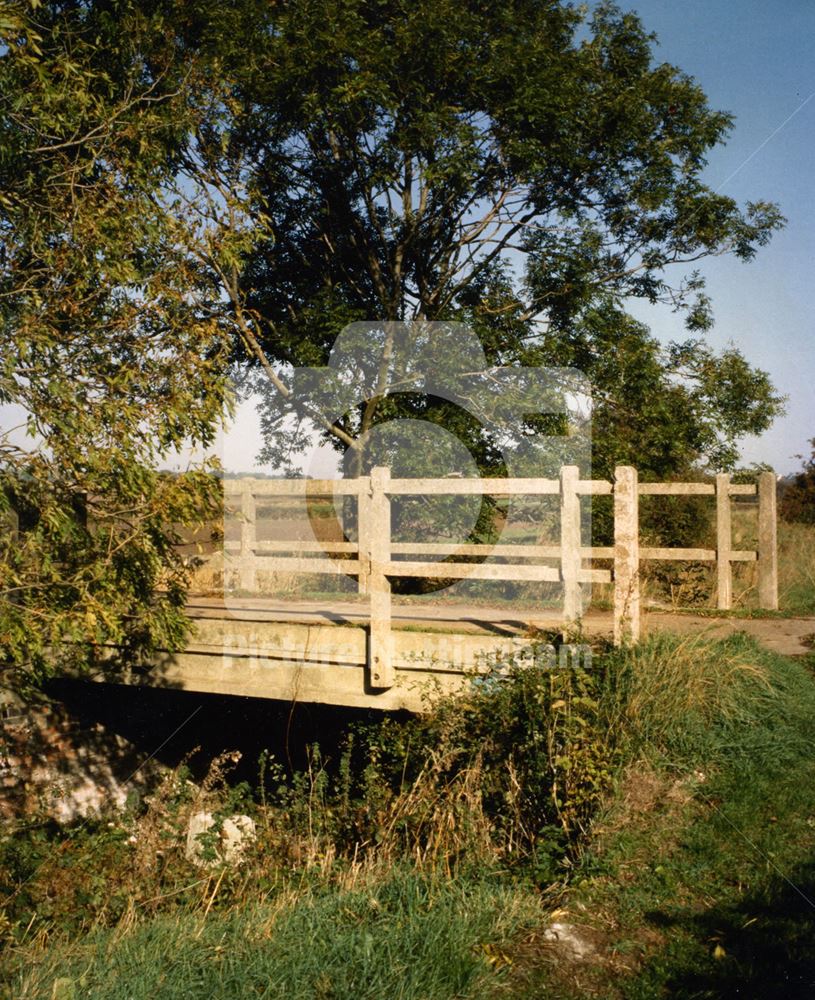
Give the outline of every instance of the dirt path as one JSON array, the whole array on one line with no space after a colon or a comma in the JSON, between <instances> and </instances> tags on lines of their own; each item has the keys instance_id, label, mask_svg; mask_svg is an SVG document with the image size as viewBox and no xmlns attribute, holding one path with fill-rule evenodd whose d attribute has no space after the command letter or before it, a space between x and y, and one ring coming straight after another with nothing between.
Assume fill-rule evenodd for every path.
<instances>
[{"instance_id":1,"label":"dirt path","mask_svg":"<svg viewBox=\"0 0 815 1000\"><path fill-rule=\"evenodd\" d=\"M652 633L662 631L684 634L704 634L716 637L721 637L744 631L754 637L771 650L786 655L802 655L811 651L815 642L815 617L785 618L752 618L715 617L665 612L651 612L645 618L645 630Z\"/></svg>"},{"instance_id":2,"label":"dirt path","mask_svg":"<svg viewBox=\"0 0 815 1000\"><path fill-rule=\"evenodd\" d=\"M812 649L812 638L815 634L815 617L779 618L742 618L687 614L660 610L647 612L643 618L643 634L666 632L692 635L702 633L716 638L746 631L774 651L787 655L803 655ZM532 626L542 629L555 629L561 624L557 612L457 604L399 604L394 601L393 618L396 627L487 634L518 635ZM188 610L192 617L208 618L225 616L245 620L251 620L364 624L368 617L366 603L350 601L289 601L266 598L233 598L225 602L219 598L191 598ZM590 611L583 621L584 631L591 636L608 635L612 627L610 612Z\"/></svg>"}]
</instances>

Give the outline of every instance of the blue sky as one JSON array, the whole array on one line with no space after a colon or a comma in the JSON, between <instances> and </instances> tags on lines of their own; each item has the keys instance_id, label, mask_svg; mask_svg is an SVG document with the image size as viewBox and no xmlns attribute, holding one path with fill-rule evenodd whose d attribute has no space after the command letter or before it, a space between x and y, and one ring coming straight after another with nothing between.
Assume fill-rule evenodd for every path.
<instances>
[{"instance_id":1,"label":"blue sky","mask_svg":"<svg viewBox=\"0 0 815 1000\"><path fill-rule=\"evenodd\" d=\"M741 202L766 199L780 204L788 226L748 265L726 257L705 262L702 267L713 302L716 323L708 338L718 347L734 342L754 364L770 372L779 391L789 396L788 411L762 438L743 441L744 461L767 461L780 472L794 471L801 464L795 455L809 452L807 442L815 436L815 306L813 288L815 273L815 0L729 0L639 0L619 5L639 13L647 29L658 34L657 59L676 65L699 81L714 108L732 112L737 120L727 145L712 152L706 172L706 183ZM682 323L665 308L639 306L633 311L663 338L682 336Z\"/></svg>"}]
</instances>

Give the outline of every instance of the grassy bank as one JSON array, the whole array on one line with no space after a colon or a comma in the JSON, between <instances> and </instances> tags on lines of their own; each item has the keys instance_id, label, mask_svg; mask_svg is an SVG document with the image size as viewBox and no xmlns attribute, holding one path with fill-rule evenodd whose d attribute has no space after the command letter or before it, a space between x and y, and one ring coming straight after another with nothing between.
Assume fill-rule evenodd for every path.
<instances>
[{"instance_id":1,"label":"grassy bank","mask_svg":"<svg viewBox=\"0 0 815 1000\"><path fill-rule=\"evenodd\" d=\"M811 664L772 655L742 637L720 643L665 642L640 652L621 681L629 696L623 700L629 752L607 809L595 824L590 842L572 881L561 920L573 921L597 948L589 961L553 963L527 947L517 993L541 991L568 1000L590 996L644 1000L655 998L811 998L815 993L815 691Z\"/></svg>"},{"instance_id":2,"label":"grassy bank","mask_svg":"<svg viewBox=\"0 0 815 1000\"><path fill-rule=\"evenodd\" d=\"M772 655L740 636L722 641L668 638L597 657L591 673L520 670L482 680L470 693L408 723L386 722L350 733L343 754L332 763L313 750L307 771L291 776L272 761L263 761L256 790L223 781L228 760L221 760L208 780L194 787L182 772L169 777L148 803L133 803L128 814L68 832L42 826L4 839L0 861L5 904L4 985L13 997L423 997L649 997L811 996L815 979L815 877L811 860L815 851L815 682L808 664ZM184 858L184 833L190 813L203 809L222 815L244 810L255 818L258 834L241 867L197 868ZM568 929L564 941L552 935L551 922Z\"/></svg>"},{"instance_id":3,"label":"grassy bank","mask_svg":"<svg viewBox=\"0 0 815 1000\"><path fill-rule=\"evenodd\" d=\"M499 943L512 939L536 918L534 899L503 885L471 880L464 882L429 878L409 869L355 878L352 887L330 886L293 887L269 901L255 901L207 916L188 912L141 921L124 930L91 932L82 940L50 951L36 967L16 977L14 997L51 997L56 983L61 983L66 996L137 1000L154 1000L159 997L241 1000L247 998L380 1000L391 996L405 998L494 997L495 976L490 959L501 954Z\"/></svg>"}]
</instances>

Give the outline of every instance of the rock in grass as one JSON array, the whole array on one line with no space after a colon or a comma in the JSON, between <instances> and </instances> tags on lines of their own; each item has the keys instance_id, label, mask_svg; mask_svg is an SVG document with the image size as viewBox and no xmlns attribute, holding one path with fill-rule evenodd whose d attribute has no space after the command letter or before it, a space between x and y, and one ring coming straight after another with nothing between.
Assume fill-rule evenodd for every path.
<instances>
[{"instance_id":1,"label":"rock in grass","mask_svg":"<svg viewBox=\"0 0 815 1000\"><path fill-rule=\"evenodd\" d=\"M209 812L200 812L192 814L188 826L186 848L185 852L187 859L201 866L215 865L224 862L232 864L240 864L243 860L246 848L256 838L256 829L254 821L249 816L236 814L219 821Z\"/></svg>"},{"instance_id":2,"label":"rock in grass","mask_svg":"<svg viewBox=\"0 0 815 1000\"><path fill-rule=\"evenodd\" d=\"M549 925L544 932L543 938L547 943L557 946L564 956L575 961L590 961L596 956L596 948L582 928L563 922L557 921Z\"/></svg>"}]
</instances>

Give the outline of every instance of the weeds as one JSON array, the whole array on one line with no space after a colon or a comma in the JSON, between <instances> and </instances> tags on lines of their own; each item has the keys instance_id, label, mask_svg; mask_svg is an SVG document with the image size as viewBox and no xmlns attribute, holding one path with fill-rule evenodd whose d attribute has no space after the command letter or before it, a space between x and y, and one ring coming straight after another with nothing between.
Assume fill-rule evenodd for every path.
<instances>
[{"instance_id":1,"label":"weeds","mask_svg":"<svg viewBox=\"0 0 815 1000\"><path fill-rule=\"evenodd\" d=\"M441 701L423 716L401 721L391 718L351 730L335 762L313 745L302 770L293 774L268 755L261 756L257 791L228 782L235 755L222 755L199 785L191 783L186 767L167 775L149 798L68 838L56 827L41 828L0 843L0 876L7 899L0 931L6 940L6 982L15 997L51 997L55 982L65 979L81 997L267 996L429 998L527 996L532 988L512 965L518 937L542 919L540 900L582 899L605 935L623 937L612 967L622 977L642 967L642 996L657 995L665 976L654 958L664 938L639 926L647 909L663 911L692 945L681 961L692 971L707 960L696 939L700 899L737 897L743 880L756 887L768 856L781 872L794 869L800 844L809 842L815 799L801 799L796 772L810 777L815 720L815 683L806 665L772 655L742 635L723 640L659 637L630 650L599 653L591 670L549 670L502 663L459 696ZM185 829L191 813L203 809L220 819L235 812L249 812L258 827L240 865L195 868L184 856ZM569 996L539 969L547 995ZM721 947L739 952L730 930ZM603 980L601 995L621 995Z\"/></svg>"}]
</instances>

